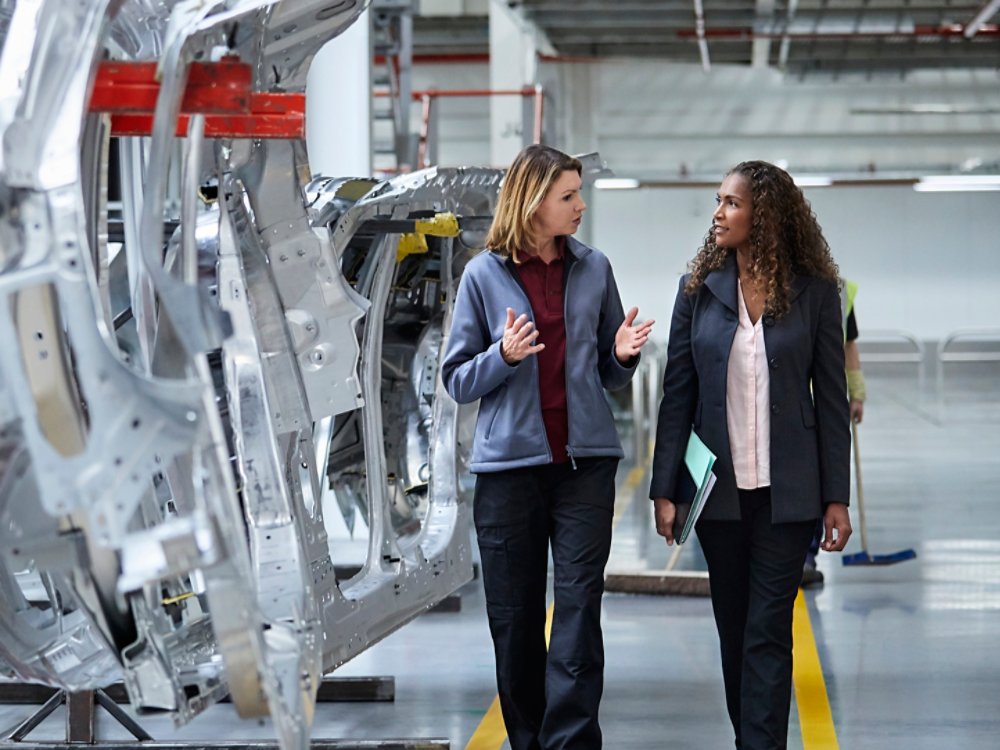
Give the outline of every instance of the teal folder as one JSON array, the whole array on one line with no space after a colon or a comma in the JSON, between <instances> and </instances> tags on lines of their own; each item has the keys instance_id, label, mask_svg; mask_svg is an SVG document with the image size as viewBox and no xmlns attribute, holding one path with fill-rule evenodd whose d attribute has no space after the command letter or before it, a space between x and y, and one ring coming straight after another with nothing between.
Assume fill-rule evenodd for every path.
<instances>
[{"instance_id":1,"label":"teal folder","mask_svg":"<svg viewBox=\"0 0 1000 750\"><path fill-rule=\"evenodd\" d=\"M701 513L715 483L716 478L712 470L716 457L705 445L693 429L690 434L685 453L685 464L690 474L696 489L691 507L677 541L681 545L686 541Z\"/></svg>"}]
</instances>

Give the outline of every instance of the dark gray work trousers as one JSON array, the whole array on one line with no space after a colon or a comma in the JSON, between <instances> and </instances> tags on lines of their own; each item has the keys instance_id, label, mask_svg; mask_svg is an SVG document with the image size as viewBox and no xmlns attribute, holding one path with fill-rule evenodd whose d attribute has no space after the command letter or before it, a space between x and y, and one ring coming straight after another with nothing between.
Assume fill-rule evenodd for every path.
<instances>
[{"instance_id":1,"label":"dark gray work trousers","mask_svg":"<svg viewBox=\"0 0 1000 750\"><path fill-rule=\"evenodd\" d=\"M771 521L770 487L740 492L741 521L699 521L696 531L708 564L713 609L720 642L727 708L735 732L736 746L742 750L782 750L786 749L792 680L792 622L794 605L802 575L802 568L816 521L775 524Z\"/></svg>"},{"instance_id":2,"label":"dark gray work trousers","mask_svg":"<svg viewBox=\"0 0 1000 750\"><path fill-rule=\"evenodd\" d=\"M577 469L567 462L477 475L473 510L480 549L488 618L494 644L499 700L512 750L599 750L603 742L597 714L603 690L604 653L600 617L605 568L610 550L617 458L576 458ZM546 594L548 552L550 543L554 568L554 612L548 651L545 644Z\"/></svg>"}]
</instances>

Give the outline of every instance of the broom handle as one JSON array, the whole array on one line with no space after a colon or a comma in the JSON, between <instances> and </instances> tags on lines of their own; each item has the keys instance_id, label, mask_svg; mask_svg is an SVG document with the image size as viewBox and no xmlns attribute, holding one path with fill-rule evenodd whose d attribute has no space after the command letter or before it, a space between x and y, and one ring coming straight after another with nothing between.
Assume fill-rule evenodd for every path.
<instances>
[{"instance_id":1,"label":"broom handle","mask_svg":"<svg viewBox=\"0 0 1000 750\"><path fill-rule=\"evenodd\" d=\"M683 548L683 545L679 543L675 543L673 552L671 556L668 561L666 568L667 571L672 571L675 567L677 563Z\"/></svg>"},{"instance_id":2,"label":"broom handle","mask_svg":"<svg viewBox=\"0 0 1000 750\"><path fill-rule=\"evenodd\" d=\"M853 448L855 467L856 487L858 502L858 511L860 526L862 548L865 553L868 553L867 537L864 508L864 501L862 483L862 475L860 454L858 438L858 427L856 422L852 420L851 422L853 442Z\"/></svg>"}]
</instances>

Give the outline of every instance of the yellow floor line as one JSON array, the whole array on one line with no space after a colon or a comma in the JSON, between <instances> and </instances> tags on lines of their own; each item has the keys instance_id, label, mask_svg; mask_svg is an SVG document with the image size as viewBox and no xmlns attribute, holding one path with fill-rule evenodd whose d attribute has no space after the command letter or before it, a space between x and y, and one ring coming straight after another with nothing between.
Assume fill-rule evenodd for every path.
<instances>
[{"instance_id":1,"label":"yellow floor line","mask_svg":"<svg viewBox=\"0 0 1000 750\"><path fill-rule=\"evenodd\" d=\"M466 750L498 750L506 740L507 735L499 703L499 696L495 696L487 712L466 746ZM546 616L545 633L546 647L549 644L554 610L554 603L548 607Z\"/></svg>"},{"instance_id":2,"label":"yellow floor line","mask_svg":"<svg viewBox=\"0 0 1000 750\"><path fill-rule=\"evenodd\" d=\"M800 589L795 602L793 622L793 679L800 726L804 750L839 750L839 746L808 609L804 596Z\"/></svg>"},{"instance_id":3,"label":"yellow floor line","mask_svg":"<svg viewBox=\"0 0 1000 750\"><path fill-rule=\"evenodd\" d=\"M496 750L501 747L507 736L501 712L499 698L496 696L467 745L465 750Z\"/></svg>"},{"instance_id":4,"label":"yellow floor line","mask_svg":"<svg viewBox=\"0 0 1000 750\"><path fill-rule=\"evenodd\" d=\"M507 738L498 696L496 696L464 750L498 750ZM616 508L612 523L614 529L632 500L635 490L643 478L648 467L644 465L637 465L631 469L618 492L622 499L616 502ZM545 630L546 645L548 645L551 632L554 604L551 604L547 611Z\"/></svg>"},{"instance_id":5,"label":"yellow floor line","mask_svg":"<svg viewBox=\"0 0 1000 750\"><path fill-rule=\"evenodd\" d=\"M619 489L615 505L615 510L612 523L612 529L616 528L618 523L632 503L636 489L644 477L648 468L648 465L637 465L632 468Z\"/></svg>"}]
</instances>

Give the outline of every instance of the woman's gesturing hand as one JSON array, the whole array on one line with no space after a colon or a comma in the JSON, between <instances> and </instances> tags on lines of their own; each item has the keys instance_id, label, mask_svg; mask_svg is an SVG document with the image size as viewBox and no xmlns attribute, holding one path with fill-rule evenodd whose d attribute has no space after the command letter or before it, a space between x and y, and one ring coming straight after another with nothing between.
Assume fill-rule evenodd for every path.
<instances>
[{"instance_id":1,"label":"woman's gesturing hand","mask_svg":"<svg viewBox=\"0 0 1000 750\"><path fill-rule=\"evenodd\" d=\"M501 342L501 354L505 362L509 365L516 364L532 354L536 354L545 348L544 344L535 344L538 334L533 322L528 319L528 314L522 314L516 318L513 309L508 307L506 310L507 318Z\"/></svg>"},{"instance_id":2,"label":"woman's gesturing hand","mask_svg":"<svg viewBox=\"0 0 1000 750\"><path fill-rule=\"evenodd\" d=\"M622 324L616 333L615 340L615 354L619 362L625 363L637 354L647 341L655 321L651 320L645 321L637 325L633 325L639 309L633 306L628 312Z\"/></svg>"},{"instance_id":3,"label":"woman's gesturing hand","mask_svg":"<svg viewBox=\"0 0 1000 750\"><path fill-rule=\"evenodd\" d=\"M676 514L676 507L672 501L666 498L654 498L654 517L657 533L665 538L668 545L674 543L674 536L673 527Z\"/></svg>"}]
</instances>

